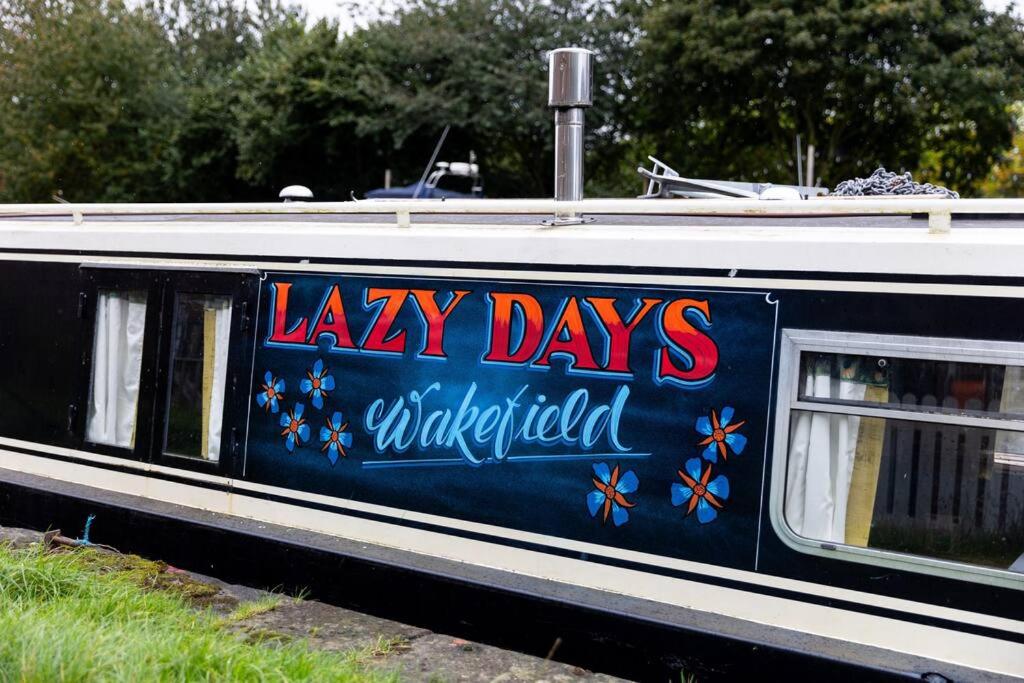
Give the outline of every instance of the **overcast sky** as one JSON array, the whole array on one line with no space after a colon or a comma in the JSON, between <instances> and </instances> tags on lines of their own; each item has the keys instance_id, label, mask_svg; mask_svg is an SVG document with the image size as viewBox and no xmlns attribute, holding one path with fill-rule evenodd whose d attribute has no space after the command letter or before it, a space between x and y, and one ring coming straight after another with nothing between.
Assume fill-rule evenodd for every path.
<instances>
[{"instance_id":1,"label":"overcast sky","mask_svg":"<svg viewBox=\"0 0 1024 683\"><path fill-rule=\"evenodd\" d=\"M339 20L342 30L346 32L351 30L355 23L350 16L349 7L371 12L376 12L382 3L386 6L394 6L394 0L293 0L291 1L305 8L311 20L327 17L335 18ZM983 0L986 7L992 10L1001 10L1010 5L1012 0Z\"/></svg>"},{"instance_id":2,"label":"overcast sky","mask_svg":"<svg viewBox=\"0 0 1024 683\"><path fill-rule=\"evenodd\" d=\"M371 16L380 12L381 7L390 7L395 4L390 0L291 0L291 3L301 6L305 9L310 19L314 21L321 18L334 18L338 20L343 32L348 32L354 27L358 20L353 20L352 16L353 10L357 13L367 13Z\"/></svg>"}]
</instances>

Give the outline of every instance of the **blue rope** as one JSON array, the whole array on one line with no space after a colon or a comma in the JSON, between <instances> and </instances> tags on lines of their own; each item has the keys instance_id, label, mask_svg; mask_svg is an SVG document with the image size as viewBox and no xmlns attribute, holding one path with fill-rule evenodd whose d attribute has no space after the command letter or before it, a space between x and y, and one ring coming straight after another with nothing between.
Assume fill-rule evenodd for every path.
<instances>
[{"instance_id":1,"label":"blue rope","mask_svg":"<svg viewBox=\"0 0 1024 683\"><path fill-rule=\"evenodd\" d=\"M89 514L86 519L83 536L81 539L76 539L83 545L92 545L92 544L89 538L91 526L95 518L95 514Z\"/></svg>"}]
</instances>

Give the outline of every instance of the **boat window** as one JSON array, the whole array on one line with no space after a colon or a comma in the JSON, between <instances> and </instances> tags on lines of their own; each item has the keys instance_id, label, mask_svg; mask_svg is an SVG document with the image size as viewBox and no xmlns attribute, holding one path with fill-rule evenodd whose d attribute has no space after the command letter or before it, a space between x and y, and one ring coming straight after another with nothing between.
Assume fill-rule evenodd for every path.
<instances>
[{"instance_id":1,"label":"boat window","mask_svg":"<svg viewBox=\"0 0 1024 683\"><path fill-rule=\"evenodd\" d=\"M799 385L799 398L831 403L868 404L940 413L990 415L1024 420L1024 388L1021 384L1021 374L1024 368L1004 365L893 357L804 352L801 357L801 373ZM847 394L833 396L825 388L834 385L839 390L849 390ZM884 387L886 391L866 391L859 389L868 386Z\"/></svg>"},{"instance_id":2,"label":"boat window","mask_svg":"<svg viewBox=\"0 0 1024 683\"><path fill-rule=\"evenodd\" d=\"M857 551L861 560L922 566L957 563L971 570L1024 573L1024 347L1006 344L927 340L915 346L915 339L848 335L829 343L829 334L800 332L784 343L783 367L791 379L781 378L778 452L784 449L785 461L777 461L777 476L784 488L780 513L789 532L821 549ZM801 341L810 346L837 346L852 353L800 348ZM871 353L856 354L858 342L871 349ZM958 350L943 359L942 348Z\"/></svg>"},{"instance_id":3,"label":"boat window","mask_svg":"<svg viewBox=\"0 0 1024 683\"><path fill-rule=\"evenodd\" d=\"M164 453L218 462L220 454L231 315L231 297L179 293L175 295L173 319Z\"/></svg>"},{"instance_id":4,"label":"boat window","mask_svg":"<svg viewBox=\"0 0 1024 683\"><path fill-rule=\"evenodd\" d=\"M145 291L128 291L98 290L96 307L92 364L86 437L90 442L134 449L140 383L147 300Z\"/></svg>"}]
</instances>

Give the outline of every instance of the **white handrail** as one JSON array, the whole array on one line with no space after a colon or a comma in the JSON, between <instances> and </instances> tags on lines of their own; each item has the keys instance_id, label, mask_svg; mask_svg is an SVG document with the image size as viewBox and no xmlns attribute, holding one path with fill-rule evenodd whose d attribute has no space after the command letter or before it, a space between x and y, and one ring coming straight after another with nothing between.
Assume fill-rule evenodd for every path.
<instances>
[{"instance_id":1,"label":"white handrail","mask_svg":"<svg viewBox=\"0 0 1024 683\"><path fill-rule=\"evenodd\" d=\"M560 202L559 211L568 209L584 214L771 216L952 214L1024 214L1024 199L950 199L915 196L910 197L829 197L804 200L702 199L589 199L578 202ZM0 217L43 216L168 215L285 214L395 214L407 211L410 215L445 214L554 214L557 204L551 199L420 200L371 200L336 202L195 203L107 204L0 204Z\"/></svg>"}]
</instances>

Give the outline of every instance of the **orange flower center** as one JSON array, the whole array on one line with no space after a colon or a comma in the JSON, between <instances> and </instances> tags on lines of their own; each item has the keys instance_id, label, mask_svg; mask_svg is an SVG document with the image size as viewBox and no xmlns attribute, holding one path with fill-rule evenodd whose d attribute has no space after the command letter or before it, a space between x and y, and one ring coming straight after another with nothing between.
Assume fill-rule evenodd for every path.
<instances>
[{"instance_id":1,"label":"orange flower center","mask_svg":"<svg viewBox=\"0 0 1024 683\"><path fill-rule=\"evenodd\" d=\"M332 432L330 437L331 441L337 441L339 436L337 432Z\"/></svg>"},{"instance_id":2,"label":"orange flower center","mask_svg":"<svg viewBox=\"0 0 1024 683\"><path fill-rule=\"evenodd\" d=\"M314 378L312 381L312 387L315 389L319 389L320 387L321 382L319 378Z\"/></svg>"},{"instance_id":3,"label":"orange flower center","mask_svg":"<svg viewBox=\"0 0 1024 683\"><path fill-rule=\"evenodd\" d=\"M604 492L605 496L609 499L613 499L615 495L615 488L610 485L606 485Z\"/></svg>"},{"instance_id":4,"label":"orange flower center","mask_svg":"<svg viewBox=\"0 0 1024 683\"><path fill-rule=\"evenodd\" d=\"M694 493L698 496L704 496L706 492L706 487L701 484L696 484L693 489Z\"/></svg>"},{"instance_id":5,"label":"orange flower center","mask_svg":"<svg viewBox=\"0 0 1024 683\"><path fill-rule=\"evenodd\" d=\"M296 432L299 425L298 421L294 419L292 419L289 426L290 431L295 432Z\"/></svg>"},{"instance_id":6,"label":"orange flower center","mask_svg":"<svg viewBox=\"0 0 1024 683\"><path fill-rule=\"evenodd\" d=\"M726 435L723 429L719 428L714 430L712 436L715 441L720 442L724 441Z\"/></svg>"},{"instance_id":7,"label":"orange flower center","mask_svg":"<svg viewBox=\"0 0 1024 683\"><path fill-rule=\"evenodd\" d=\"M275 397L276 393L273 387L268 387L267 390L267 395L268 399L271 399Z\"/></svg>"}]
</instances>

